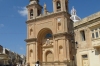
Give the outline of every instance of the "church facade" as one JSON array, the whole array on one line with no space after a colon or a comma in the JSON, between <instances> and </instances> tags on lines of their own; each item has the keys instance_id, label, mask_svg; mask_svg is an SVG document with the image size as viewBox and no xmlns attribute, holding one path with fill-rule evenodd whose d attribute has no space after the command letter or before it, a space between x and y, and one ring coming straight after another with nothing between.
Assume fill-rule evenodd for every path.
<instances>
[{"instance_id":1,"label":"church facade","mask_svg":"<svg viewBox=\"0 0 100 66\"><path fill-rule=\"evenodd\" d=\"M52 63L50 64L54 63L53 65L57 64L57 66L59 66L58 62L59 64L60 62L62 66L67 65L66 63L68 63L75 60L75 51L76 53L75 48L73 32L73 22L70 18L71 15L68 12L68 0L53 0L53 12L51 13L48 12L46 8L46 4L45 3L43 7L39 4L39 0L30 0L30 2L28 6L27 5L28 14L28 18L26 22L27 26L27 39L25 40L27 44L27 55L26 60L28 61L26 61L30 66L34 66L36 61L41 61L39 62L43 64L48 63ZM44 9L43 12L42 14L42 9Z\"/></svg>"}]
</instances>

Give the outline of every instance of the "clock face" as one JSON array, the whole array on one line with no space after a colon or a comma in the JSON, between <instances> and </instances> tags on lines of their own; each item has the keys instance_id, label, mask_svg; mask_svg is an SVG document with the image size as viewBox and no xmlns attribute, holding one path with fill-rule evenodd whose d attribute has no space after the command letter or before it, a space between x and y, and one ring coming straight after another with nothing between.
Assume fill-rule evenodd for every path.
<instances>
[{"instance_id":1,"label":"clock face","mask_svg":"<svg viewBox=\"0 0 100 66\"><path fill-rule=\"evenodd\" d=\"M59 22L62 20L59 18L56 20Z\"/></svg>"}]
</instances>

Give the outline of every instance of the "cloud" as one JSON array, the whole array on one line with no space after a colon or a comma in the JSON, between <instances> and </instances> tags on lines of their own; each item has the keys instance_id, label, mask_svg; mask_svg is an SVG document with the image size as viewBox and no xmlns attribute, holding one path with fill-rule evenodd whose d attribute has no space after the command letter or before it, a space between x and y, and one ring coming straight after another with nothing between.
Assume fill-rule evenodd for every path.
<instances>
[{"instance_id":1,"label":"cloud","mask_svg":"<svg viewBox=\"0 0 100 66\"><path fill-rule=\"evenodd\" d=\"M20 47L20 50L24 50L24 48L22 47Z\"/></svg>"},{"instance_id":2,"label":"cloud","mask_svg":"<svg viewBox=\"0 0 100 66\"><path fill-rule=\"evenodd\" d=\"M0 28L5 26L4 25L4 24L0 24Z\"/></svg>"},{"instance_id":3,"label":"cloud","mask_svg":"<svg viewBox=\"0 0 100 66\"><path fill-rule=\"evenodd\" d=\"M23 10L18 10L18 13L23 16L27 16L28 12L27 13L27 9L28 8L24 7L20 9L22 9Z\"/></svg>"}]
</instances>

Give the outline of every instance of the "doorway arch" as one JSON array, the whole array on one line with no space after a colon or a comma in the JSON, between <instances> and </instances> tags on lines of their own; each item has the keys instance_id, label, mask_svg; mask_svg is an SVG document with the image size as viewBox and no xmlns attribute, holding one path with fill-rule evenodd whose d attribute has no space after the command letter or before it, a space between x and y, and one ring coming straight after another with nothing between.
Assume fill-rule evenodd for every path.
<instances>
[{"instance_id":1,"label":"doorway arch","mask_svg":"<svg viewBox=\"0 0 100 66\"><path fill-rule=\"evenodd\" d=\"M53 53L51 51L47 51L46 54L46 62L53 62L54 58L53 60Z\"/></svg>"},{"instance_id":2,"label":"doorway arch","mask_svg":"<svg viewBox=\"0 0 100 66\"><path fill-rule=\"evenodd\" d=\"M46 28L44 28L40 30L37 36L37 46L38 52L37 50L38 55L37 53L38 57L37 55L39 61L42 62L43 62L43 45L46 40L46 39L50 38L48 39L53 40L52 36L53 34L51 30L52 29Z\"/></svg>"}]
</instances>

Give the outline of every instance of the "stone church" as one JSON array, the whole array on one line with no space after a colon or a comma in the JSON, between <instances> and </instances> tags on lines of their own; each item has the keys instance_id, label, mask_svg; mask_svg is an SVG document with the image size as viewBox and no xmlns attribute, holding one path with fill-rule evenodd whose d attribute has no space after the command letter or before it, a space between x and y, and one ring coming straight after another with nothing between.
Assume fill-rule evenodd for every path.
<instances>
[{"instance_id":1,"label":"stone church","mask_svg":"<svg viewBox=\"0 0 100 66\"><path fill-rule=\"evenodd\" d=\"M68 11L68 0L51 0L53 4L53 12L51 13L47 10L46 5L45 3L43 7L39 4L39 0L30 0L29 4L27 6L28 14L28 18L26 22L27 26L27 39L25 40L27 44L27 58L26 56L27 63L31 66L35 66L33 65L37 62L35 61L40 61L41 64L45 64L49 63L47 64L54 66L54 65L58 66L62 66L67 65L71 62L73 61L73 65L75 62L75 53L76 53L73 31L73 22L70 18L71 16ZM42 14L42 10L43 8L43 12ZM72 14L74 14L73 11Z\"/></svg>"},{"instance_id":2,"label":"stone church","mask_svg":"<svg viewBox=\"0 0 100 66\"><path fill-rule=\"evenodd\" d=\"M47 9L46 5L45 3L43 7L39 4L39 0L30 0L30 1L27 7L28 13L28 18L26 22L27 26L27 37L25 41L26 41L27 45L27 53L26 62L31 66L35 66L35 64L38 60L39 61L41 66L100 66L100 12L98 12L94 14L89 16L82 19L81 18L77 16L76 11L73 7L71 11L71 16L69 13L68 4L68 0L51 0L53 4L53 11L51 14Z\"/></svg>"}]
</instances>

